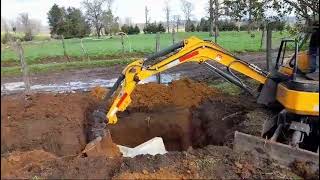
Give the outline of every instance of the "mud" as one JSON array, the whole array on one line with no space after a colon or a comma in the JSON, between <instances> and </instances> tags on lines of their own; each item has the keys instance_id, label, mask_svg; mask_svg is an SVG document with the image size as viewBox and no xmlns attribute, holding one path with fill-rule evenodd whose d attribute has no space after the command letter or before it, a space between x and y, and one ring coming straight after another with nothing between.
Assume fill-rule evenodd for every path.
<instances>
[{"instance_id":1,"label":"mud","mask_svg":"<svg viewBox=\"0 0 320 180\"><path fill-rule=\"evenodd\" d=\"M152 156L142 155L131 158L96 156L82 157L81 152L87 143L87 114L99 101L88 93L54 94L34 94L26 99L21 95L4 96L1 100L1 144L2 178L63 178L67 179L82 178L113 178L117 179L139 178L165 179L172 178L291 178L297 176L288 170L279 167L271 161L266 159L255 159L249 154L240 154L233 152L229 146L232 141L233 130L245 130L248 119L246 114L259 108L245 97L230 97L203 84L186 79L174 82L168 86L155 84L139 85L137 89L132 96L133 103L127 111L119 114L119 122L109 128L114 142L122 145L135 146L156 136L163 137L166 148L170 151L168 154Z\"/></svg>"}]
</instances>

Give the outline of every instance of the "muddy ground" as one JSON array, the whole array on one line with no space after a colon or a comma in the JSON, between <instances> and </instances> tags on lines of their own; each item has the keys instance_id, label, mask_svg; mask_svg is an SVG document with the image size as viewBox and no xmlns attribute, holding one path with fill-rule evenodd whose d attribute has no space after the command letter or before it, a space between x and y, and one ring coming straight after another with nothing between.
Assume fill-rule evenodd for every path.
<instances>
[{"instance_id":1,"label":"muddy ground","mask_svg":"<svg viewBox=\"0 0 320 180\"><path fill-rule=\"evenodd\" d=\"M116 78L120 75L122 71L125 66L123 65L115 65L115 66L99 68L88 69L76 70L71 70L51 73L47 73L35 74L30 75L30 80L32 84L51 84L56 83L54 84L64 83L72 81L87 81L97 79L109 79ZM201 79L207 77L213 76L213 73L207 70L204 65L200 65L196 63L187 63L173 68L165 72L172 73L181 73L181 77L187 77ZM255 64L264 69L266 64L265 59L265 53L258 52L254 53L242 53L237 55L242 59ZM22 76L12 76L10 77L1 77L1 85L5 83L12 82L22 81Z\"/></svg>"},{"instance_id":2,"label":"muddy ground","mask_svg":"<svg viewBox=\"0 0 320 180\"><path fill-rule=\"evenodd\" d=\"M205 83L186 79L175 81L167 86L151 83L138 86L132 95L132 104L125 112L119 113L119 123L109 126L113 140L117 144L133 147L159 135L163 139L168 153L164 155L140 155L133 158L113 157L84 157L80 155L87 142L87 114L99 101L87 93L55 94L33 94L27 100L21 94L1 97L1 178L80 178L149 179L224 178L234 179L245 178L298 178L299 176L319 178L311 175L306 171L301 171L303 165L295 166L298 170L281 167L269 159L257 159L249 153L237 153L232 150L233 133L237 130L259 136L263 120L274 114L264 109L256 104L253 99L244 95L235 97L226 94L216 89L208 87Z\"/></svg>"}]
</instances>

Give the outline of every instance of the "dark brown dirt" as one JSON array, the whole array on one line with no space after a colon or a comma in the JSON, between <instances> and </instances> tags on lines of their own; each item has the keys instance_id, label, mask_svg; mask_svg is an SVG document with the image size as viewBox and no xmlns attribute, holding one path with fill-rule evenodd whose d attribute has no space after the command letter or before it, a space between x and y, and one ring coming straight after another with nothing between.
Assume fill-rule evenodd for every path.
<instances>
[{"instance_id":1,"label":"dark brown dirt","mask_svg":"<svg viewBox=\"0 0 320 180\"><path fill-rule=\"evenodd\" d=\"M291 164L291 168L293 172L302 177L305 179L319 179L319 170L318 172L314 172L312 169L311 162L306 162L296 161Z\"/></svg>"},{"instance_id":2,"label":"dark brown dirt","mask_svg":"<svg viewBox=\"0 0 320 180\"><path fill-rule=\"evenodd\" d=\"M86 119L89 107L96 105L97 101L87 93L63 94L33 94L26 102L21 95L4 96L1 100L1 134L2 178L46 178L63 179L87 178L91 179L112 178L126 179L131 178L153 178L157 179L182 178L289 178L297 177L287 170L277 166L272 162L266 159L255 159L249 154L239 154L234 152L227 146L213 146L208 144L222 145L227 144L232 140L232 134L235 129L241 128L246 118L245 114L256 107L249 100L227 96L216 90L211 89L204 84L186 80L180 80L168 86L162 85L149 84L138 86L137 91L132 96L133 102L131 107L126 111L119 114L119 123L109 128L114 142L124 145L135 146L155 136L162 136L168 150L187 150L182 152L174 151L164 155L149 156L149 155L138 156L134 158L113 158L104 156L92 157L84 157L79 155L86 144ZM150 98L159 93L157 100ZM141 96L137 92L146 95Z\"/></svg>"},{"instance_id":3,"label":"dark brown dirt","mask_svg":"<svg viewBox=\"0 0 320 180\"><path fill-rule=\"evenodd\" d=\"M211 96L213 96L218 92L214 89L208 87L205 83L201 83L193 81L189 79L182 79L184 80L175 81L166 86L160 84L154 83L150 83L141 85L136 88L132 95L133 102L130 109L137 110L150 110L159 109L159 107L164 107L169 105L173 105L178 107L182 107L186 108L198 106L203 100Z\"/></svg>"},{"instance_id":4,"label":"dark brown dirt","mask_svg":"<svg viewBox=\"0 0 320 180\"><path fill-rule=\"evenodd\" d=\"M80 152L86 144L86 137L84 133L84 113L88 107L94 103L93 99L87 94L34 94L29 100L25 100L22 95L14 96L2 97L1 102L1 129L3 133L1 137L1 148L2 152L13 151L27 151L37 149L43 149L58 156L74 155Z\"/></svg>"},{"instance_id":5,"label":"dark brown dirt","mask_svg":"<svg viewBox=\"0 0 320 180\"><path fill-rule=\"evenodd\" d=\"M228 141L232 141L233 133L236 128L232 128L244 120L243 116L246 111L244 106L240 104L238 100L229 96L222 96L223 94L214 89L210 88L203 83L198 83L188 79L184 79L172 83L167 86L154 83L144 84L137 87L132 95L133 102L126 112L119 115L119 122L115 125L109 127L114 141L118 144L134 147L154 137L158 136L164 139L165 145L168 150L186 150L189 146L202 147L208 144L222 145ZM228 117L226 116L234 114L236 118L232 116Z\"/></svg>"}]
</instances>

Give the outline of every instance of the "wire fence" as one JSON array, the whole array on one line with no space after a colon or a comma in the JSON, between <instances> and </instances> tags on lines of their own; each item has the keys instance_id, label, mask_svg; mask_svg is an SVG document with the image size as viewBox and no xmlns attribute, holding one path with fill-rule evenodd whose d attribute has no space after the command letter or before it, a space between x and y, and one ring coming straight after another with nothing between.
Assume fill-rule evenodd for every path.
<instances>
[{"instance_id":1,"label":"wire fence","mask_svg":"<svg viewBox=\"0 0 320 180\"><path fill-rule=\"evenodd\" d=\"M79 38L59 40L55 39L48 41L38 41L24 42L22 43L25 53L25 57L29 64L38 63L47 58L65 57L67 56L71 58L71 60L81 60L100 59L116 57L121 57L121 54L138 54L143 55L151 53L155 51L156 34L140 34L138 35L132 35L123 37L121 36L111 36L99 38L90 38L77 39ZM261 44L261 32L255 32L253 37L246 32L220 32L218 39L219 44L232 52L263 51L265 50L265 43ZM198 32L196 33L175 33L175 37L170 34L160 34L160 39L161 41L160 50L172 44L174 38L174 43L191 36L196 36L203 39L213 39L209 37L207 32ZM1 48L1 59L2 65L8 62L19 62L19 59L12 46L3 44L4 48ZM288 33L273 32L273 42L272 47L275 48L280 44L281 39L288 37Z\"/></svg>"},{"instance_id":2,"label":"wire fence","mask_svg":"<svg viewBox=\"0 0 320 180\"><path fill-rule=\"evenodd\" d=\"M56 70L62 70L67 71L71 69L95 67L102 67L119 64L126 64L132 61L132 58L142 57L153 52L158 51L175 43L191 36L195 36L204 39L212 40L214 38L209 36L207 32L196 32L192 33L148 34L112 36L106 36L98 38L94 37L67 39L62 38L43 41L19 42L21 50L17 53L16 43L1 45L1 75L17 75L23 76L23 81L28 80L27 76L31 73L37 72L46 72ZM232 52L265 52L266 48L266 41L261 42L262 32L254 32L253 35L246 32L219 32L218 44L223 47ZM289 34L285 32L273 32L272 37L271 53L274 60L277 50L283 38L288 38ZM23 71L27 68L28 72ZM29 90L31 85L29 83Z\"/></svg>"}]
</instances>

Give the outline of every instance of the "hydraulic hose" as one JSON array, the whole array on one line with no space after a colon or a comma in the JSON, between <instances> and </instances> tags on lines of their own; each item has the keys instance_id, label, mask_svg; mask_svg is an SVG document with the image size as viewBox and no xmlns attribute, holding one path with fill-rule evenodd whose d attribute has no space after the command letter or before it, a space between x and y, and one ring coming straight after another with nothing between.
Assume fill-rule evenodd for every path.
<instances>
[{"instance_id":1,"label":"hydraulic hose","mask_svg":"<svg viewBox=\"0 0 320 180\"><path fill-rule=\"evenodd\" d=\"M171 46L160 51L150 55L145 59L145 62L154 60L158 58L166 55L180 48L184 47L184 41L181 41L177 43L172 45L173 46Z\"/></svg>"}]
</instances>

